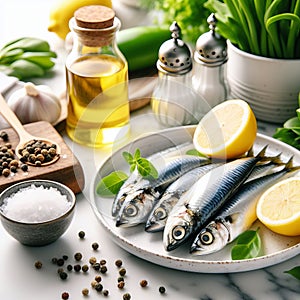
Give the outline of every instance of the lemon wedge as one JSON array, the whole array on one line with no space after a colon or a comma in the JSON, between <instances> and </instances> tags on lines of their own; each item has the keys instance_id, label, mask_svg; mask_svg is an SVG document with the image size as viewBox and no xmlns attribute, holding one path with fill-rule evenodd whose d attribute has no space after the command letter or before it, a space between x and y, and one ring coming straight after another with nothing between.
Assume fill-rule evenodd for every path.
<instances>
[{"instance_id":1,"label":"lemon wedge","mask_svg":"<svg viewBox=\"0 0 300 300\"><path fill-rule=\"evenodd\" d=\"M300 177L290 177L275 184L263 193L258 201L256 209L257 217L266 227L275 232L283 235L292 236L300 235Z\"/></svg>"},{"instance_id":2,"label":"lemon wedge","mask_svg":"<svg viewBox=\"0 0 300 300\"><path fill-rule=\"evenodd\" d=\"M223 102L220 104L214 107L201 119L196 128L193 138L194 147L201 153L209 157L224 159L228 159L240 157L251 148L256 138L257 130L257 124L255 116L251 108L246 101L238 99L232 99Z\"/></svg>"}]
</instances>

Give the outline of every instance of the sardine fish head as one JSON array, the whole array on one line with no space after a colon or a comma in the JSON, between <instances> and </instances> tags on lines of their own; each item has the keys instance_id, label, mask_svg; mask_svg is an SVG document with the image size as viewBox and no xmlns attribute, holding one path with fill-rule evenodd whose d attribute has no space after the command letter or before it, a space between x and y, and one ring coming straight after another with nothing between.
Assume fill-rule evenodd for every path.
<instances>
[{"instance_id":1,"label":"sardine fish head","mask_svg":"<svg viewBox=\"0 0 300 300\"><path fill-rule=\"evenodd\" d=\"M222 249L226 245L229 238L229 233L226 227L222 223L218 222L212 221L204 228L200 230L191 246L190 251L191 254L199 255L203 255L213 253Z\"/></svg>"},{"instance_id":2,"label":"sardine fish head","mask_svg":"<svg viewBox=\"0 0 300 300\"><path fill-rule=\"evenodd\" d=\"M152 204L154 200L152 195L147 195L142 189L132 195L128 195L125 200L116 218L116 227L129 227L137 225L146 221L152 207Z\"/></svg>"},{"instance_id":3,"label":"sardine fish head","mask_svg":"<svg viewBox=\"0 0 300 300\"><path fill-rule=\"evenodd\" d=\"M146 223L145 230L148 232L156 232L161 231L164 229L168 215L166 208L162 205L161 205L154 210L149 217Z\"/></svg>"},{"instance_id":4,"label":"sardine fish head","mask_svg":"<svg viewBox=\"0 0 300 300\"><path fill-rule=\"evenodd\" d=\"M171 251L175 249L185 242L191 235L193 231L194 227L194 221L195 221L193 217L190 213L187 212L183 215L181 215L174 218L170 223L168 219L164 230L163 239L163 243L166 251Z\"/></svg>"}]
</instances>

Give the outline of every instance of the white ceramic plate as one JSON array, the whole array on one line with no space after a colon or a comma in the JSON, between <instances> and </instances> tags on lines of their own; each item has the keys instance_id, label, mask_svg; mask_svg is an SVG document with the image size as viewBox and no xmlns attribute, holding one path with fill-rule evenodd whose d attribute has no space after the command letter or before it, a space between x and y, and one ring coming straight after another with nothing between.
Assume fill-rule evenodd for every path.
<instances>
[{"instance_id":1,"label":"white ceramic plate","mask_svg":"<svg viewBox=\"0 0 300 300\"><path fill-rule=\"evenodd\" d=\"M275 234L270 231L257 221L252 228L260 227L260 234L262 239L263 247L262 251L264 254L258 258L235 261L230 259L230 253L231 245L216 253L203 256L192 256L188 250L188 245L184 245L171 252L165 252L162 241L162 233L145 233L143 225L129 228L118 228L110 214L113 199L109 198L102 198L96 195L95 188L100 179L115 170L123 170L128 173L128 166L121 155L123 151L133 152L137 148L141 149L142 156L147 156L153 153L184 142L191 142L195 127L192 126L169 129L140 138L117 151L108 159L101 166L94 179L91 189L91 194L92 206L95 213L100 222L109 233L112 239L120 246L129 252L141 258L159 265L175 269L194 272L213 273L226 273L246 271L258 269L279 263L299 254L300 250L300 236L296 237L286 237ZM300 165L300 152L286 144L263 135L258 134L254 147L254 151L261 149L266 145L269 145L267 154L274 155L282 152L282 158L285 162L292 156L294 156L294 165Z\"/></svg>"}]
</instances>

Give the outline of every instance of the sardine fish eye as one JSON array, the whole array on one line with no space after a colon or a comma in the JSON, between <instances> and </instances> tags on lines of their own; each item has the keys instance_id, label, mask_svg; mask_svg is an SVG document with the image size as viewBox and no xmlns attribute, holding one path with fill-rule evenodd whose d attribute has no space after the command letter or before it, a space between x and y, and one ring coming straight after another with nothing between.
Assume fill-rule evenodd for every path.
<instances>
[{"instance_id":1,"label":"sardine fish eye","mask_svg":"<svg viewBox=\"0 0 300 300\"><path fill-rule=\"evenodd\" d=\"M209 230L205 229L201 232L200 233L199 240L202 244L207 245L211 245L213 243L214 239L214 235Z\"/></svg>"},{"instance_id":2,"label":"sardine fish eye","mask_svg":"<svg viewBox=\"0 0 300 300\"><path fill-rule=\"evenodd\" d=\"M137 215L138 211L137 207L135 205L131 204L129 206L128 204L128 208L127 206L124 212L127 217L133 217Z\"/></svg>"},{"instance_id":3,"label":"sardine fish eye","mask_svg":"<svg viewBox=\"0 0 300 300\"><path fill-rule=\"evenodd\" d=\"M155 210L155 215L157 219L162 220L166 218L167 216L166 210L163 208L160 207Z\"/></svg>"},{"instance_id":4,"label":"sardine fish eye","mask_svg":"<svg viewBox=\"0 0 300 300\"><path fill-rule=\"evenodd\" d=\"M172 231L172 235L175 240L182 240L184 238L186 231L184 227L180 226L176 226Z\"/></svg>"}]
</instances>

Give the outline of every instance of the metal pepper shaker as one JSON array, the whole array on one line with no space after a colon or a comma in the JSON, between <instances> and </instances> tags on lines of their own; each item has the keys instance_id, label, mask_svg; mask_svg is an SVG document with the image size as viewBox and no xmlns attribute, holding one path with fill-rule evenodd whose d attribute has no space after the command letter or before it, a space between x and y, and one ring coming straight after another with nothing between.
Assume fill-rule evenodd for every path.
<instances>
[{"instance_id":1,"label":"metal pepper shaker","mask_svg":"<svg viewBox=\"0 0 300 300\"><path fill-rule=\"evenodd\" d=\"M192 84L195 91L199 96L202 96L205 101L205 105L208 110L227 99L228 95L228 89L225 76L225 70L227 59L227 47L226 40L215 31L217 21L213 12L207 19L210 30L199 37L196 43L196 48L194 52L194 66L192 80Z\"/></svg>"},{"instance_id":2,"label":"metal pepper shaker","mask_svg":"<svg viewBox=\"0 0 300 300\"><path fill-rule=\"evenodd\" d=\"M161 46L158 53L157 67L158 71L158 79L151 98L151 107L158 121L162 124L168 126L175 126L198 123L197 107L198 103L197 96L192 87L192 72L193 65L192 52L187 44L180 39L180 35L181 29L175 20L170 27L171 35L172 38L164 42Z\"/></svg>"}]
</instances>

